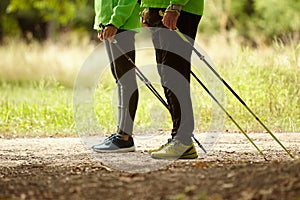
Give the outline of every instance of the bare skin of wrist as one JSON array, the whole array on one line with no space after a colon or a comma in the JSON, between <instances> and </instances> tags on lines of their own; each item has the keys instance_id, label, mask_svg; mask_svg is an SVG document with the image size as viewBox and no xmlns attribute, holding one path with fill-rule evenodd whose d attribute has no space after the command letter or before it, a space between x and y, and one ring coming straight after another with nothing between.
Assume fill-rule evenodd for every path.
<instances>
[{"instance_id":1,"label":"bare skin of wrist","mask_svg":"<svg viewBox=\"0 0 300 200\"><path fill-rule=\"evenodd\" d=\"M106 26L103 30L99 31L98 32L98 38L100 41L104 41L106 39L111 42L113 41L114 37L116 34L118 29L116 27L112 26Z\"/></svg>"},{"instance_id":2,"label":"bare skin of wrist","mask_svg":"<svg viewBox=\"0 0 300 200\"><path fill-rule=\"evenodd\" d=\"M171 30L175 30L176 29L177 21L179 17L179 14L176 12L172 12L168 11L170 12L165 12L162 20L163 25L167 27L167 28Z\"/></svg>"}]
</instances>

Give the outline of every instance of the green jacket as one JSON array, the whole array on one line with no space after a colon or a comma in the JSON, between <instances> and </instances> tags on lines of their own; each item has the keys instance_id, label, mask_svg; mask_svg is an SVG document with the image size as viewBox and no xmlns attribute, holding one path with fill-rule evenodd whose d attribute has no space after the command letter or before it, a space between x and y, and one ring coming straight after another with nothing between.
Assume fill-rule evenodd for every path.
<instances>
[{"instance_id":1,"label":"green jacket","mask_svg":"<svg viewBox=\"0 0 300 200\"><path fill-rule=\"evenodd\" d=\"M182 6L182 10L193 14L199 15L203 15L204 4L204 0L142 0L141 7L148 8L166 8L171 4L180 5Z\"/></svg>"},{"instance_id":2,"label":"green jacket","mask_svg":"<svg viewBox=\"0 0 300 200\"><path fill-rule=\"evenodd\" d=\"M96 30L100 30L102 29L98 27L101 22L103 25L109 24L113 24L116 28L125 30L129 30L137 28L141 27L140 26L139 13L140 9L137 0L95 0L94 5L95 12L94 29Z\"/></svg>"}]
</instances>

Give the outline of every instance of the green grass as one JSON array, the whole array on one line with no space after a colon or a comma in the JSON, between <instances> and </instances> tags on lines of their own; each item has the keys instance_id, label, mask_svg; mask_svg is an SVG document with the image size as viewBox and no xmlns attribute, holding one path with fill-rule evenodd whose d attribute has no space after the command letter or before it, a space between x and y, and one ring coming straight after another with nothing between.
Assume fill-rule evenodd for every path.
<instances>
[{"instance_id":1,"label":"green grass","mask_svg":"<svg viewBox=\"0 0 300 200\"><path fill-rule=\"evenodd\" d=\"M44 81L39 81L21 84L1 81L0 89L1 93L0 102L1 113L0 118L1 135L13 137L14 136L44 136L67 135L74 133L74 123L71 104L72 100L72 90L65 87L56 82L51 83Z\"/></svg>"},{"instance_id":2,"label":"green grass","mask_svg":"<svg viewBox=\"0 0 300 200\"><path fill-rule=\"evenodd\" d=\"M237 58L233 60L232 64L230 66L230 70L226 70L229 66L223 65L221 70L226 78L227 77L235 91L242 97L249 106L272 130L280 132L283 131L299 132L300 128L300 61L293 56L295 55L299 56L300 49L296 49L288 47L282 47L274 52L263 52L246 49L242 50ZM250 117L248 113L240 106L235 106L239 103L229 94L227 94L228 99L227 108L245 125L247 130L252 131L264 131L257 123L253 123L254 119Z\"/></svg>"},{"instance_id":3,"label":"green grass","mask_svg":"<svg viewBox=\"0 0 300 200\"><path fill-rule=\"evenodd\" d=\"M82 46L63 46L48 44L42 46L38 44L29 45L12 43L5 46L0 46L0 51L4 61L0 65L1 69L0 78L0 135L5 137L24 136L64 136L77 134L73 108L73 92L72 85L75 79L77 71L84 60L93 49L93 45L86 44ZM221 51L219 56L211 55L212 59L217 63L216 69L249 106L271 130L278 132L300 132L300 77L299 46L284 46L277 43L272 47L256 50L245 48L232 49L233 54L228 59L227 52ZM135 133L164 130L168 131L171 127L170 116L157 99L140 82L140 100L136 118ZM103 132L108 133L115 131L116 117L116 89L114 81L109 71L107 71L104 80L98 86L94 96L97 121ZM196 82L192 81L192 93L197 131L205 131L218 127L211 124L212 114L216 107L212 104L211 100L205 92ZM265 131L259 125L230 93L226 89L226 101L224 105L243 128L248 131ZM226 118L225 123L221 130L238 131L231 121ZM215 52L212 47L217 48L209 45L207 52ZM155 84L156 88L162 93L159 85ZM221 118L225 115L221 114L213 117ZM222 62L223 57L227 58Z\"/></svg>"}]
</instances>

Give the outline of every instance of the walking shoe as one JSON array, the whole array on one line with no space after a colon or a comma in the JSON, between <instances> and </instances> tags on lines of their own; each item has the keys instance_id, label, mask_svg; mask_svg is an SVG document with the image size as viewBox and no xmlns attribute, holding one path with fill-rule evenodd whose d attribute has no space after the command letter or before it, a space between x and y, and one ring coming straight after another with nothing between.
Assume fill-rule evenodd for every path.
<instances>
[{"instance_id":1,"label":"walking shoe","mask_svg":"<svg viewBox=\"0 0 300 200\"><path fill-rule=\"evenodd\" d=\"M193 159L198 157L195 147L193 144L193 143L190 145L186 145L182 144L179 140L175 139L172 139L167 145L160 150L158 151L152 152L151 155L152 158L161 159L176 159L180 158L185 159Z\"/></svg>"},{"instance_id":2,"label":"walking shoe","mask_svg":"<svg viewBox=\"0 0 300 200\"><path fill-rule=\"evenodd\" d=\"M130 136L128 140L124 140L121 135L116 134L112 134L112 135L105 139L102 143L92 146L92 149L97 152L102 153L127 152L131 152L135 151L135 148L133 138Z\"/></svg>"},{"instance_id":3,"label":"walking shoe","mask_svg":"<svg viewBox=\"0 0 300 200\"><path fill-rule=\"evenodd\" d=\"M196 149L194 145L194 143L192 143L190 147L178 158L181 159L194 159L198 157L198 155ZM160 148L152 149L151 149L147 151L151 154L153 152L157 152L161 150L169 144L172 140L170 137L167 142L167 143L164 144L159 147Z\"/></svg>"}]
</instances>

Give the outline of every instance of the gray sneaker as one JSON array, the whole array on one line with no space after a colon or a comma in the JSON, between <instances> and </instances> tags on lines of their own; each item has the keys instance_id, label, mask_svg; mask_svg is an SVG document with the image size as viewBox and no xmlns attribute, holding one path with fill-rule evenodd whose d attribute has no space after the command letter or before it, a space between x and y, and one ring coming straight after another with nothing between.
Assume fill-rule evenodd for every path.
<instances>
[{"instance_id":1,"label":"gray sneaker","mask_svg":"<svg viewBox=\"0 0 300 200\"><path fill-rule=\"evenodd\" d=\"M92 146L92 148L95 152L104 153L109 153L126 152L131 152L135 151L135 148L133 138L131 137L130 136L128 140L125 140L120 136L116 134L113 134L107 138L102 142L99 144Z\"/></svg>"}]
</instances>

